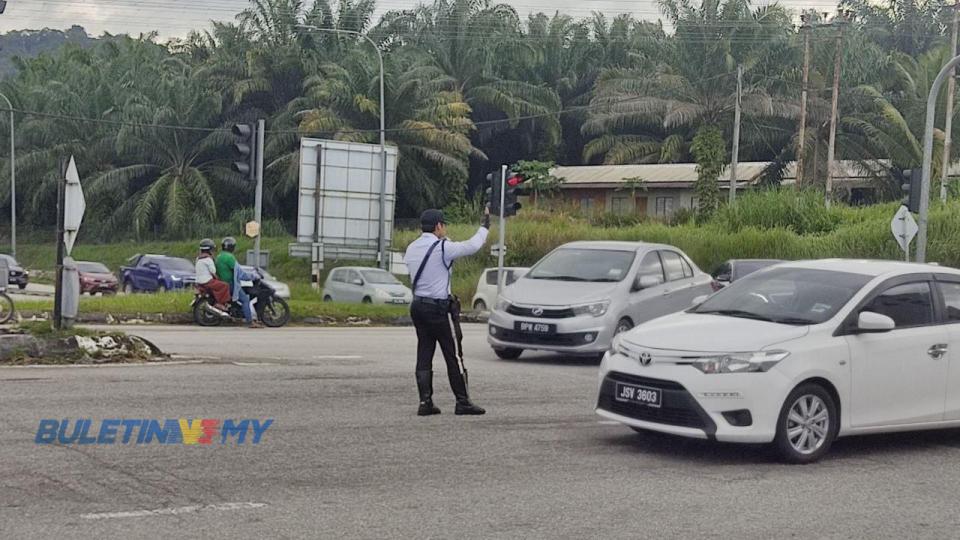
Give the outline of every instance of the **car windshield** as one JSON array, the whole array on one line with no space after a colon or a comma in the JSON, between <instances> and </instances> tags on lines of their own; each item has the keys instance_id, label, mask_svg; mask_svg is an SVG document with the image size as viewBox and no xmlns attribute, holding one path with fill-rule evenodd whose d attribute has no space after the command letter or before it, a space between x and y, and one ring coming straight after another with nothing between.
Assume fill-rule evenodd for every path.
<instances>
[{"instance_id":1,"label":"car windshield","mask_svg":"<svg viewBox=\"0 0 960 540\"><path fill-rule=\"evenodd\" d=\"M186 259L170 257L157 258L156 261L163 270L175 272L195 272L195 265Z\"/></svg>"},{"instance_id":2,"label":"car windshield","mask_svg":"<svg viewBox=\"0 0 960 540\"><path fill-rule=\"evenodd\" d=\"M377 270L365 270L360 272L366 282L376 284L398 284L401 282L391 274L389 272Z\"/></svg>"},{"instance_id":3,"label":"car windshield","mask_svg":"<svg viewBox=\"0 0 960 540\"><path fill-rule=\"evenodd\" d=\"M871 276L844 272L790 267L770 269L748 276L719 291L690 312L762 320L784 324L799 325L817 324L829 320L849 301L852 296L871 280Z\"/></svg>"},{"instance_id":4,"label":"car windshield","mask_svg":"<svg viewBox=\"0 0 960 540\"><path fill-rule=\"evenodd\" d=\"M110 270L104 265L100 263L92 262L78 262L77 264L79 272L88 273L109 274Z\"/></svg>"},{"instance_id":5,"label":"car windshield","mask_svg":"<svg viewBox=\"0 0 960 540\"><path fill-rule=\"evenodd\" d=\"M562 248L551 253L543 259L528 273L523 277L532 279L566 281L593 282L620 282L626 277L636 255L635 251L585 249L573 248Z\"/></svg>"}]
</instances>

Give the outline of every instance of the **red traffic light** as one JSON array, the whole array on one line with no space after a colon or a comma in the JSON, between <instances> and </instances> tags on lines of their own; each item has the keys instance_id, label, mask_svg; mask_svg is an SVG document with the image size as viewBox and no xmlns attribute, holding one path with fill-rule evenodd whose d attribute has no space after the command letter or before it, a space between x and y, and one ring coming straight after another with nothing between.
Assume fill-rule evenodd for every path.
<instances>
[{"instance_id":1,"label":"red traffic light","mask_svg":"<svg viewBox=\"0 0 960 540\"><path fill-rule=\"evenodd\" d=\"M511 187L515 187L524 182L526 180L518 174L515 174L507 179L506 184Z\"/></svg>"}]
</instances>

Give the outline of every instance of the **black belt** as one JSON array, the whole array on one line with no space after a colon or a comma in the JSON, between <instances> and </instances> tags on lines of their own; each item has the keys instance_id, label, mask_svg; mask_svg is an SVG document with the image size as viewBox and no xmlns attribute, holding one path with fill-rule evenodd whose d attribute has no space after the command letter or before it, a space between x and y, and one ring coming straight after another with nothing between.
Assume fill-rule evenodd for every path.
<instances>
[{"instance_id":1,"label":"black belt","mask_svg":"<svg viewBox=\"0 0 960 540\"><path fill-rule=\"evenodd\" d=\"M436 299L427 297L415 296L414 298L414 302L429 304L446 307L450 304L450 299Z\"/></svg>"}]
</instances>

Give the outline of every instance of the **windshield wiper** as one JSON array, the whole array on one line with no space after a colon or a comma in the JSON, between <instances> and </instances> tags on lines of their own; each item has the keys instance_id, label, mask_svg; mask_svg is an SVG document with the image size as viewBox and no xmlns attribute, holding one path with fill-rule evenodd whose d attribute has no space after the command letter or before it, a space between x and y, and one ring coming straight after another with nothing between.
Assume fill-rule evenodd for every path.
<instances>
[{"instance_id":1,"label":"windshield wiper","mask_svg":"<svg viewBox=\"0 0 960 540\"><path fill-rule=\"evenodd\" d=\"M713 314L729 316L733 317L744 318L773 322L773 319L760 315L756 313L743 310L731 309L720 309L716 310L695 311L696 313L703 314Z\"/></svg>"},{"instance_id":2,"label":"windshield wiper","mask_svg":"<svg viewBox=\"0 0 960 540\"><path fill-rule=\"evenodd\" d=\"M573 281L587 281L589 280L580 277L574 276L568 276L563 275L559 276L530 276L534 279L552 280Z\"/></svg>"},{"instance_id":3,"label":"windshield wiper","mask_svg":"<svg viewBox=\"0 0 960 540\"><path fill-rule=\"evenodd\" d=\"M596 279L588 280L586 281L595 282L616 282L620 281L619 279L611 278L600 278Z\"/></svg>"},{"instance_id":4,"label":"windshield wiper","mask_svg":"<svg viewBox=\"0 0 960 540\"><path fill-rule=\"evenodd\" d=\"M809 325L818 324L818 322L814 320L800 317L785 317L781 318L771 319L777 323L793 325Z\"/></svg>"}]
</instances>

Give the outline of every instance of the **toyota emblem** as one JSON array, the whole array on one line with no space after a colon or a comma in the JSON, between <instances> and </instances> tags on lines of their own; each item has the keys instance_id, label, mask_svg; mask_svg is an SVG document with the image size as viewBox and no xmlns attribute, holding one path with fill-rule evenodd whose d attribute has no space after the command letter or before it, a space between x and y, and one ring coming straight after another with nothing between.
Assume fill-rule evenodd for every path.
<instances>
[{"instance_id":1,"label":"toyota emblem","mask_svg":"<svg viewBox=\"0 0 960 540\"><path fill-rule=\"evenodd\" d=\"M533 316L537 316L538 317L543 315L544 311L542 307L534 307L536 308L532 308L531 312Z\"/></svg>"},{"instance_id":2,"label":"toyota emblem","mask_svg":"<svg viewBox=\"0 0 960 540\"><path fill-rule=\"evenodd\" d=\"M641 365L646 366L650 365L652 361L652 357L650 353L648 352L642 352L639 357L639 362L640 360Z\"/></svg>"}]
</instances>

